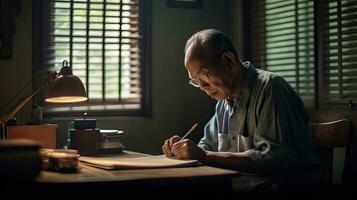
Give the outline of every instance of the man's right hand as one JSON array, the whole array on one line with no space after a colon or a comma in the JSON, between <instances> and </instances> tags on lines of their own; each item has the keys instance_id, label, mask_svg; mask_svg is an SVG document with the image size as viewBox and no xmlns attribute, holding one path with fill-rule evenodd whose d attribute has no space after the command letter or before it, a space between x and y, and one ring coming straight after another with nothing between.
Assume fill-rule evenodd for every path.
<instances>
[{"instance_id":1,"label":"man's right hand","mask_svg":"<svg viewBox=\"0 0 357 200\"><path fill-rule=\"evenodd\" d=\"M163 152L167 157L171 157L174 155L171 153L171 149L172 145L179 141L180 141L181 137L177 135L174 136L166 140L165 141L163 146L162 147Z\"/></svg>"}]
</instances>

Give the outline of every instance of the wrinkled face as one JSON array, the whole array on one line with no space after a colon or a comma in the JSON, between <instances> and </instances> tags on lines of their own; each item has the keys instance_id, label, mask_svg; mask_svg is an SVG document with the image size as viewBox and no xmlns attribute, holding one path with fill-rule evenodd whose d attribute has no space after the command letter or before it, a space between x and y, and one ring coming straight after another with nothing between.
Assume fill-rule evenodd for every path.
<instances>
[{"instance_id":1,"label":"wrinkled face","mask_svg":"<svg viewBox=\"0 0 357 200\"><path fill-rule=\"evenodd\" d=\"M185 67L188 73L190 80L190 84L200 88L203 91L212 98L218 101L222 100L227 99L230 91L234 76L231 70L230 64L227 59L222 56L221 61L215 66L205 64L205 62L199 59L190 58L188 55L185 59Z\"/></svg>"}]
</instances>

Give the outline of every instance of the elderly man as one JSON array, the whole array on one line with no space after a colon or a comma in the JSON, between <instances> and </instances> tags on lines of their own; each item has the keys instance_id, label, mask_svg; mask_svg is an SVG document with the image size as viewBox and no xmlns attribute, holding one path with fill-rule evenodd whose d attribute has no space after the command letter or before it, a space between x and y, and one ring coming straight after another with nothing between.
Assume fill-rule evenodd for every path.
<instances>
[{"instance_id":1,"label":"elderly man","mask_svg":"<svg viewBox=\"0 0 357 200\"><path fill-rule=\"evenodd\" d=\"M206 29L196 33L186 42L184 63L190 79L189 83L198 88L217 101L215 113L204 129L204 136L197 145L189 139L180 140L180 136L175 136L165 141L162 148L165 156L172 156L182 159L196 159L205 164L238 170L253 173L248 176L239 187L243 190L249 190L264 183L292 184L319 183L325 180L321 176L320 164L309 128L309 116L305 109L302 101L292 87L282 78L272 73L254 68L250 62L240 62L234 47L229 39L222 33L213 29Z\"/></svg>"}]
</instances>

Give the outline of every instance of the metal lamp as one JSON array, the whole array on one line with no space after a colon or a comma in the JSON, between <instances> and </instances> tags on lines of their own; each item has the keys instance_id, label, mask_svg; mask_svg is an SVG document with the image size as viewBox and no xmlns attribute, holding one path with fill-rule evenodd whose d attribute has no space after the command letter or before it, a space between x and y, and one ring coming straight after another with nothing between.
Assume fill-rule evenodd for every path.
<instances>
[{"instance_id":1,"label":"metal lamp","mask_svg":"<svg viewBox=\"0 0 357 200\"><path fill-rule=\"evenodd\" d=\"M77 76L73 75L72 70L68 64L68 61L64 60L60 72L50 72L45 83L32 92L31 94L24 98L17 104L9 112L5 113L5 115L0 118L0 124L2 124L3 130L7 121L14 115L30 100L38 93L43 89L47 88L45 99L46 102L57 103L69 103L82 102L88 100L86 93L85 88L81 80ZM4 133L3 138L4 140Z\"/></svg>"},{"instance_id":2,"label":"metal lamp","mask_svg":"<svg viewBox=\"0 0 357 200\"><path fill-rule=\"evenodd\" d=\"M85 89L83 84L80 79L76 76L72 74L72 71L68 64L67 60L63 61L63 66L60 71L55 78L48 87L48 88L45 100L46 102L55 103L67 103L82 102L87 100L87 97Z\"/></svg>"}]
</instances>

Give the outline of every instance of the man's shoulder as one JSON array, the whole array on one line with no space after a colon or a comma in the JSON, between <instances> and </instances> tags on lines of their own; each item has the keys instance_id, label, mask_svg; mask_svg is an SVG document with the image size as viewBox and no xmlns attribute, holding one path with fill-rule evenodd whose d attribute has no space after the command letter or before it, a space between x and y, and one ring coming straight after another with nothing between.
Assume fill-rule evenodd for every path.
<instances>
[{"instance_id":1,"label":"man's shoulder","mask_svg":"<svg viewBox=\"0 0 357 200\"><path fill-rule=\"evenodd\" d=\"M276 97L279 98L283 95L290 94L296 94L296 93L292 86L282 77L277 74L268 71L262 70L257 70L257 77L255 85L253 91L256 95L270 96L271 95Z\"/></svg>"},{"instance_id":2,"label":"man's shoulder","mask_svg":"<svg viewBox=\"0 0 357 200\"><path fill-rule=\"evenodd\" d=\"M256 84L259 85L258 91L262 91L265 95L272 96L272 99L277 100L281 100L283 96L289 95L290 97L296 99L294 98L300 99L299 95L298 94L294 88L282 77L274 73L268 71L260 70L257 81L261 83Z\"/></svg>"},{"instance_id":3,"label":"man's shoulder","mask_svg":"<svg viewBox=\"0 0 357 200\"><path fill-rule=\"evenodd\" d=\"M257 81L265 84L262 85L265 85L275 87L284 86L288 85L288 83L284 78L277 74L269 71L258 69L257 70L257 71L258 76Z\"/></svg>"}]
</instances>

